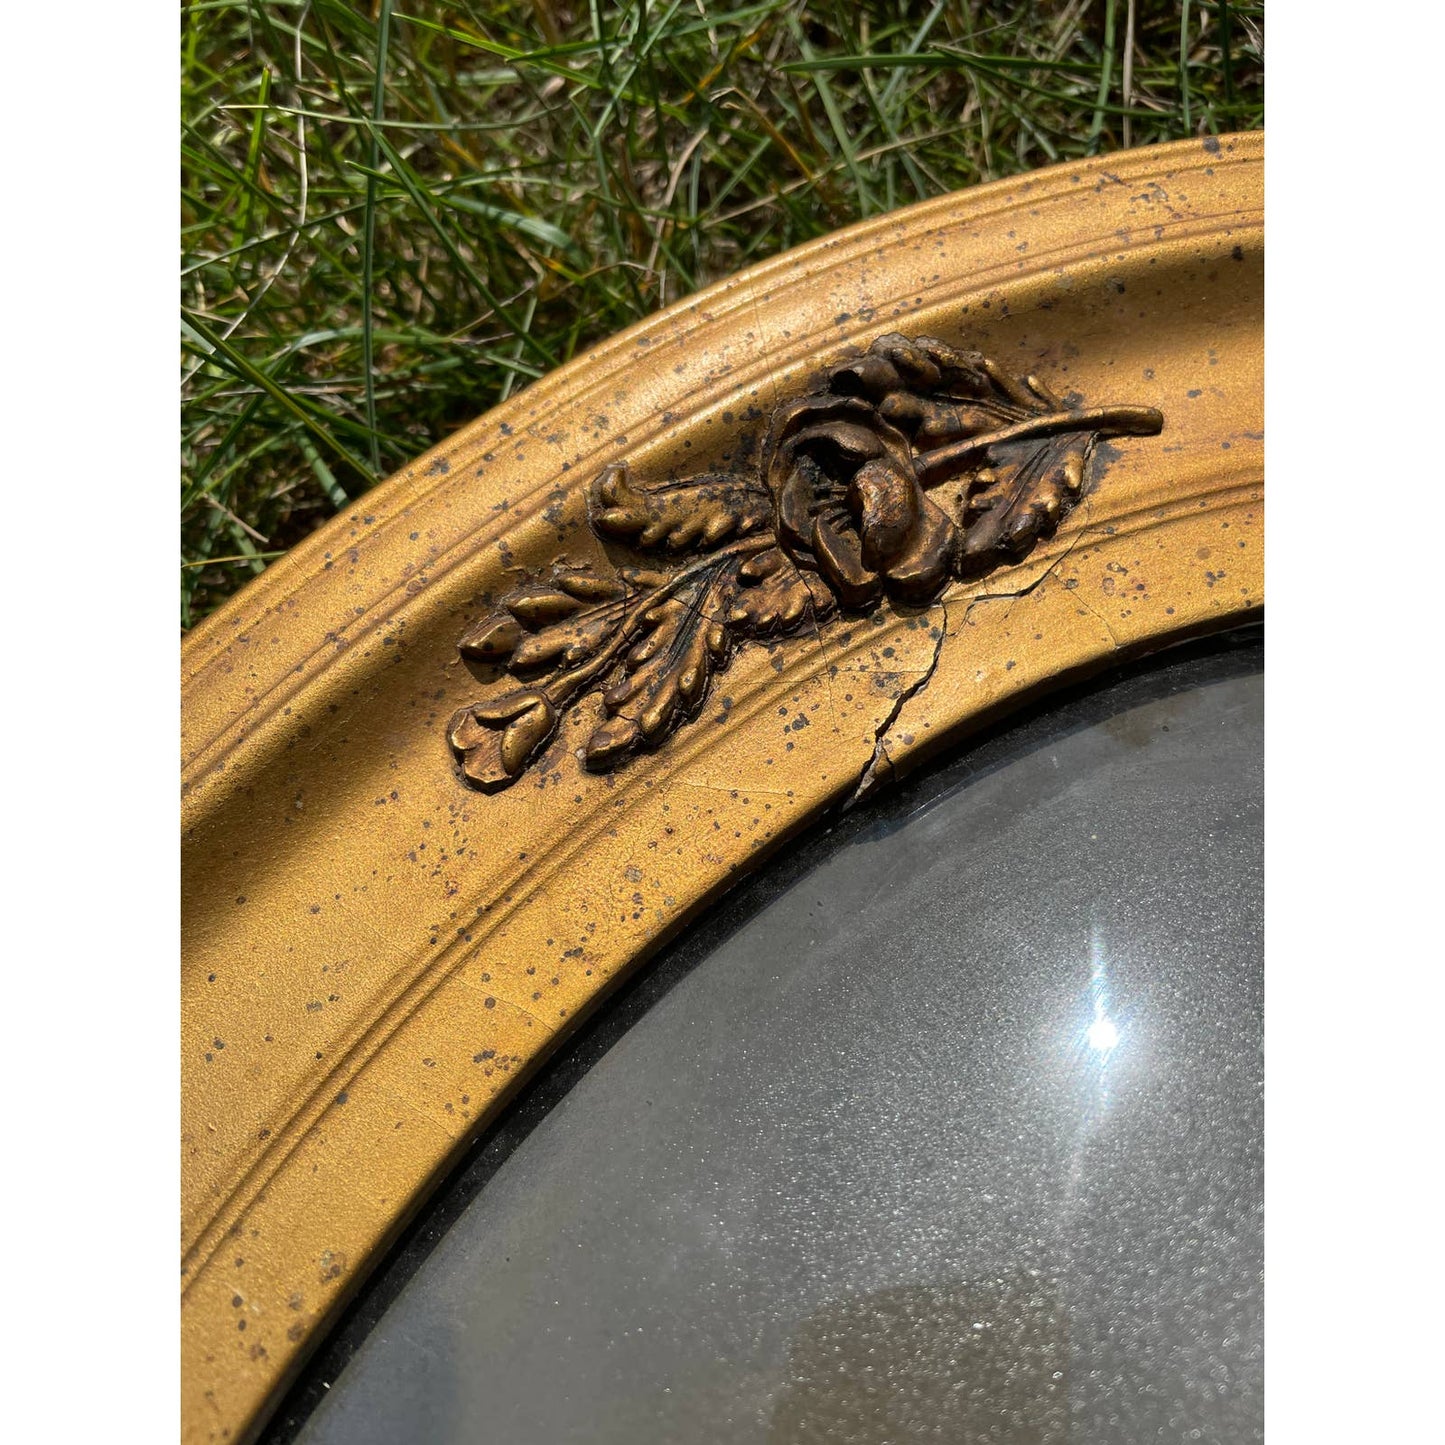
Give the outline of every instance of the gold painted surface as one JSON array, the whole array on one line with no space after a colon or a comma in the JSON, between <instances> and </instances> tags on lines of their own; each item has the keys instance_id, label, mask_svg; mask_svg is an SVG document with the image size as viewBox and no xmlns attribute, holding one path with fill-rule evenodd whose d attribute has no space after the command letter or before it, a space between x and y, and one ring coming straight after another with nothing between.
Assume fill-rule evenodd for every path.
<instances>
[{"instance_id":1,"label":"gold painted surface","mask_svg":"<svg viewBox=\"0 0 1445 1445\"><path fill-rule=\"evenodd\" d=\"M255 1431L311 1344L432 1183L524 1075L608 987L799 826L1040 690L1131 652L1239 621L1262 608L1262 135L1144 149L1038 173L890 214L742 273L608 341L455 434L289 554L189 636L183 651L182 1337L184 1438L233 1441ZM737 654L700 714L661 750L601 776L574 758L598 716L585 706L565 721L548 755L506 793L477 794L452 770L446 720L482 690L455 653L456 639L492 596L556 559L606 565L582 504L587 481L622 458L653 476L724 464L740 427L761 427L776 401L806 390L822 365L888 331L941 336L1040 375L1057 390L1160 408L1164 434L1121 441L1095 492L1025 561L909 615L889 607Z\"/></svg>"}]
</instances>

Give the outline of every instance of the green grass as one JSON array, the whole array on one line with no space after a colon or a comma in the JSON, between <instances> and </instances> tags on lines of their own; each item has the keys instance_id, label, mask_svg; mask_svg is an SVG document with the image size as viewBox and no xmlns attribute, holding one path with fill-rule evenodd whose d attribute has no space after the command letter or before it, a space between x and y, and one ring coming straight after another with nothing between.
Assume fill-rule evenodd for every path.
<instances>
[{"instance_id":1,"label":"green grass","mask_svg":"<svg viewBox=\"0 0 1445 1445\"><path fill-rule=\"evenodd\" d=\"M1111 149L1263 124L1263 5L1074 0L1070 3L914 3L651 0L644 4L396 0L202 0L182 10L182 627L190 627L272 559L416 453L596 340L737 269L862 218L972 184Z\"/></svg>"}]
</instances>

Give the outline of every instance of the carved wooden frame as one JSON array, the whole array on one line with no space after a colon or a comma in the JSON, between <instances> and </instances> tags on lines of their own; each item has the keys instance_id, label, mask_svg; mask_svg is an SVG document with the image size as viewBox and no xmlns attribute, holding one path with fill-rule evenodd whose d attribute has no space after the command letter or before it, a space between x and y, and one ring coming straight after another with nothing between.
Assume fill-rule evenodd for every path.
<instances>
[{"instance_id":1,"label":"carved wooden frame","mask_svg":"<svg viewBox=\"0 0 1445 1445\"><path fill-rule=\"evenodd\" d=\"M794 831L1043 690L1129 655L1250 618L1262 610L1262 135L1252 134L1131 151L994 184L874 219L719 283L587 353L449 438L282 559L188 637L183 651L182 1328L184 1438L199 1441L253 1436L346 1298L449 1164L559 1038L625 974Z\"/></svg>"}]
</instances>

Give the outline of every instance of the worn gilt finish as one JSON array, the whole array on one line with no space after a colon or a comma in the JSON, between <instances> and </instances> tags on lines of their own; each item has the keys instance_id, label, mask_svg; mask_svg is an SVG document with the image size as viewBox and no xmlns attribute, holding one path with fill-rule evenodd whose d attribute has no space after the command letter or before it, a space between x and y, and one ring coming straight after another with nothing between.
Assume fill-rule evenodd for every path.
<instances>
[{"instance_id":1,"label":"worn gilt finish","mask_svg":"<svg viewBox=\"0 0 1445 1445\"><path fill-rule=\"evenodd\" d=\"M876 219L732 278L599 347L451 437L273 567L188 638L184 652L184 841L182 1317L184 1435L194 1441L246 1438L400 1224L526 1073L617 980L795 830L1040 691L1126 655L1255 615L1263 604L1261 386L1262 138L1245 136L1131 152L990 186ZM525 685L504 670L548 631L706 574L724 553L737 574L728 609L690 614L727 628L727 671L677 687L655 739L631 699L609 712L608 691L655 675L623 658L676 620L673 591L653 598L613 670L558 693L503 758L508 719L478 714ZM1098 433L1092 479L1052 465L1058 509L967 508L968 498L1013 497L1025 467L997 429L958 420L967 397L923 385L839 391L838 377L916 352L938 367L926 338L1016 394L1023 426L1056 409L1078 458ZM589 663L574 641L522 672L538 691ZM582 603L555 621L512 608L531 587ZM926 405L953 406L960 436L933 444ZM1009 515L1048 521L1001 556ZM1142 409L1097 426L1079 419L1118 401ZM652 515L688 486L700 509ZM778 562L744 579L743 559ZM861 1073L889 1069L860 1050Z\"/></svg>"},{"instance_id":2,"label":"worn gilt finish","mask_svg":"<svg viewBox=\"0 0 1445 1445\"><path fill-rule=\"evenodd\" d=\"M825 624L835 612L867 610L883 597L914 606L933 601L952 578L979 578L1026 555L1040 537L1052 535L1084 489L1099 438L1159 433L1164 419L1153 407L1072 407L1033 375L1015 379L995 360L933 338L888 334L830 371L827 389L777 407L755 468L639 487L625 462L609 464L589 488L589 523L598 536L631 545L642 563L607 572L560 563L511 592L459 644L463 657L502 666L526 684L460 710L448 733L466 780L489 792L513 783L556 735L560 711L588 692L602 691L604 719L586 741L584 762L605 772L641 747L655 747L704 705L713 674L726 667L735 645ZM955 491L951 506L928 494L946 483Z\"/></svg>"}]
</instances>

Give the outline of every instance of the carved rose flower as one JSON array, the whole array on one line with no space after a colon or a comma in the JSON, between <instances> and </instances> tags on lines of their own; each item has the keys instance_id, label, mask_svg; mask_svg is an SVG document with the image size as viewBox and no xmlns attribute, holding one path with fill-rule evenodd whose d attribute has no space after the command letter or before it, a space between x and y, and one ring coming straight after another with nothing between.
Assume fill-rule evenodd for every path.
<instances>
[{"instance_id":1,"label":"carved rose flower","mask_svg":"<svg viewBox=\"0 0 1445 1445\"><path fill-rule=\"evenodd\" d=\"M847 608L863 607L883 592L909 602L924 602L934 596L947 577L956 529L944 511L928 498L918 480L909 440L868 402L855 396L829 395L804 399L784 409L776 419L764 473L774 500L779 538L795 560L814 563Z\"/></svg>"}]
</instances>

